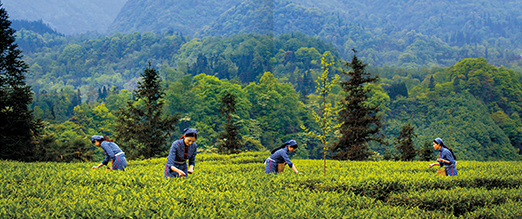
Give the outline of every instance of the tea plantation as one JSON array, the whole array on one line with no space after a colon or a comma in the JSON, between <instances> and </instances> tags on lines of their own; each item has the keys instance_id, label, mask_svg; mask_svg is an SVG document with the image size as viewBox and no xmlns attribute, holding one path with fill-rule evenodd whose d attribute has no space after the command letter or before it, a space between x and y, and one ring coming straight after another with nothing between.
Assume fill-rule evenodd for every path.
<instances>
[{"instance_id":1,"label":"tea plantation","mask_svg":"<svg viewBox=\"0 0 522 219\"><path fill-rule=\"evenodd\" d=\"M430 162L399 162L383 161L377 162L327 161L327 174L323 175L323 160L293 160L297 168L305 174L299 175L288 169L282 174L265 174L263 162L268 153L245 153L237 155L215 155L201 154L197 156L195 173L186 178L166 180L163 175L166 158L137 161L130 161L126 171L106 171L102 169L90 169L98 163L26 163L10 161L0 161L0 218L522 218L522 162L492 162L458 161L459 177L441 177L435 174L436 168L426 168Z\"/></svg>"}]
</instances>

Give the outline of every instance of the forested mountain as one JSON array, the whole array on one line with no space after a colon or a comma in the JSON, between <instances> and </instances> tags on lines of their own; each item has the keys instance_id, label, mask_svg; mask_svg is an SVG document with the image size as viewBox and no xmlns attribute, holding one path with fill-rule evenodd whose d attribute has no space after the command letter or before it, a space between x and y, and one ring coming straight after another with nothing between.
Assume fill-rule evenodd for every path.
<instances>
[{"instance_id":1,"label":"forested mountain","mask_svg":"<svg viewBox=\"0 0 522 219\"><path fill-rule=\"evenodd\" d=\"M82 37L65 37L53 35L42 35L29 31L20 31L18 41L26 53L25 59L31 67L32 74L28 76L28 81L36 92L58 90L67 85L80 88L85 91L93 87L98 88L115 86L120 88L133 89L138 76L147 62L151 60L154 65L177 69L165 77L171 80L178 78L185 74L195 75L200 73L204 73L226 79L237 79L244 83L254 82L259 79L265 71L271 71L279 78L286 78L292 82L301 82L301 89L313 89L313 79L319 74L310 71L311 68L319 69L317 61L321 54L330 50L336 61L341 59L335 48L331 45L312 37L308 37L303 34L283 34L276 38L264 35L252 34L240 34L227 38L216 38L193 39L175 34L171 35L158 35L149 32L142 34L136 32L131 34L115 34L109 37L100 37L82 40ZM340 67L340 60L336 64Z\"/></svg>"},{"instance_id":2,"label":"forested mountain","mask_svg":"<svg viewBox=\"0 0 522 219\"><path fill-rule=\"evenodd\" d=\"M110 27L108 32L111 34L116 32L129 33L136 31L141 32L147 32L162 33L168 31L172 31L186 35L192 35L199 30L213 21L224 12L242 2L244 0L214 0L210 1L198 0L166 0L162 1L148 0L132 0L126 2Z\"/></svg>"},{"instance_id":3,"label":"forested mountain","mask_svg":"<svg viewBox=\"0 0 522 219\"><path fill-rule=\"evenodd\" d=\"M291 32L302 32L309 36L314 36L334 44L344 59L348 59L350 49L356 47L366 62L373 65L389 65L418 68L425 66L450 66L462 58L484 57L499 64L508 65L514 61L518 64L517 58L522 50L522 42L519 36L522 35L522 5L501 0L479 1L406 1L339 1L335 0L321 1L296 0L292 1L249 0L238 2L227 2L208 13L205 9L209 7L213 8L219 3L210 1L203 3L194 0L190 5L184 1L166 1L162 2L142 0L129 0L111 27L113 31L127 32L134 31L150 31L160 33L168 30L198 36L229 36L240 32L268 34L279 34ZM180 19L171 14L179 15L184 14L190 15ZM139 19L146 15L155 19ZM156 13L163 10L166 13Z\"/></svg>"},{"instance_id":4,"label":"forested mountain","mask_svg":"<svg viewBox=\"0 0 522 219\"><path fill-rule=\"evenodd\" d=\"M165 113L172 114L181 113L178 131L186 127L198 127L203 134L199 140L202 150L212 151L224 120L219 114L218 101L225 92L232 93L238 97L237 121L247 150L259 150L270 149L290 138L298 140L303 146L296 156L306 158L321 158L321 148L316 140L308 138L298 127L302 124L317 130L309 111L318 108L318 98L314 95L315 80L321 72L320 55L326 53L335 64L331 70L332 75L339 73L344 62L334 46L314 37L308 37L301 33L290 33L274 36L255 34L238 34L227 37L206 37L202 39L166 33L162 34L145 33L117 34L108 37L64 36L37 33L25 30L18 33L18 41L25 52L25 60L31 67L26 80L35 90L35 100L31 106L36 116L50 122L49 131L56 134L56 138L64 142L101 132L110 136L113 132L115 118L113 113L131 99L131 91L135 88L139 73L143 70L149 60L159 70L167 89ZM447 68L422 68L418 70L386 66L369 68L370 72L381 77L380 83L369 85L374 87L372 103L381 105L385 116L384 133L390 142L399 132L403 124L412 123L418 136L414 144L419 147L437 137L442 137L454 147L459 158L475 160L520 159L517 153L522 141L522 124L519 116L522 111L522 89L520 72L488 64L485 58L462 60ZM393 153L394 146L390 145L371 145L371 149L382 155L388 152ZM344 95L337 85L328 98L334 104ZM58 134L68 129L67 135Z\"/></svg>"},{"instance_id":5,"label":"forested mountain","mask_svg":"<svg viewBox=\"0 0 522 219\"><path fill-rule=\"evenodd\" d=\"M12 27L17 31L21 31L22 29L32 31L39 34L43 34L42 35L47 33L53 35L57 35L62 36L64 35L60 33L53 29L47 24L43 23L42 19L37 21L17 20L13 20L12 23Z\"/></svg>"},{"instance_id":6,"label":"forested mountain","mask_svg":"<svg viewBox=\"0 0 522 219\"><path fill-rule=\"evenodd\" d=\"M127 0L112 0L108 1L104 0L2 0L1 2L8 12L10 19L33 21L41 20L55 30L64 34L74 34L90 32L106 33L107 27L111 24L118 13Z\"/></svg>"},{"instance_id":7,"label":"forested mountain","mask_svg":"<svg viewBox=\"0 0 522 219\"><path fill-rule=\"evenodd\" d=\"M519 81L520 75L506 69L497 69L487 65L485 59L469 59L458 62L455 66L426 75L421 82L415 79L395 77L396 84L415 81L417 85L410 88L407 97L400 95L390 101L389 110L386 114L386 133L396 136L402 125L409 123L413 125L419 135L417 142L418 146L424 141L430 143L437 136L445 136L445 142L457 151L457 158L464 159L495 160L500 156L505 158L514 156L514 152L520 149L522 130L519 116L522 103L518 101L522 97L521 86ZM459 77L451 76L455 69L466 74ZM376 148L373 149L385 153L385 147ZM468 66L473 66L471 70ZM387 90L390 95L391 90Z\"/></svg>"},{"instance_id":8,"label":"forested mountain","mask_svg":"<svg viewBox=\"0 0 522 219\"><path fill-rule=\"evenodd\" d=\"M217 138L225 121L219 113L219 101L223 94L232 93L237 97L238 107L235 116L244 145L244 150L261 150L272 149L288 139L296 139L302 145L295 156L303 158L320 158L322 149L318 141L306 136L300 125L318 130L310 112L319 108L319 99L315 94L315 81L322 71L320 61L323 54L334 64L329 73L338 74L355 47L364 62L370 64L368 70L381 78L378 83L366 85L373 88L371 104L381 105L384 121L383 133L387 138L389 145L369 145L375 153L372 159L382 159L382 155L396 153L392 139L398 135L403 125L411 122L418 136L414 141L418 148L437 137L441 137L454 148L458 159L475 160L519 160L522 141L522 89L518 50L511 48L519 42L513 33L518 28L508 29L519 20L494 15L488 16L508 26L501 28L506 34L499 38L500 30L486 29L482 41L451 41L454 37L448 33L457 33L458 19L450 19L455 25L438 24L443 30L430 29L430 35L410 28L411 23L395 20L404 17L396 11L405 5L382 3L381 7L370 10L370 4L353 2L348 10L328 3L277 1L208 2L190 1L192 7L179 3L177 8L169 7L176 2L134 1L130 0L119 15L120 20L133 19L131 33L115 33L109 36L80 35L68 36L24 28L17 32L17 41L24 53L24 60L30 67L26 82L34 89L35 97L31 108L37 118L43 119L48 123L45 130L48 147L55 149L45 160L60 160L59 156L81 141L89 143L85 136L100 134L112 136L115 123L115 112L130 100L140 74L150 61L160 72L166 91L164 112L173 115L179 113L178 131L188 127L197 127L203 133L197 141L201 151L215 151ZM396 6L393 16L389 14L390 30L377 26L383 14L365 16L372 10L385 11L386 5ZM420 18L435 19L422 4L415 2L408 6L426 13L412 17L421 29L427 24ZM333 105L345 95L339 86L335 86L328 98ZM169 18L182 12L178 26L187 29L179 30ZM125 17L125 11L133 7L141 7L141 11L135 11L134 17ZM490 60L503 61L507 68L488 64ZM504 10L488 10L516 14L509 7L503 6ZM146 32L135 31L146 26L157 28ZM476 3L469 2L458 7L460 11ZM215 8L211 15L205 18L207 8ZM178 11L172 14L157 12L163 10ZM356 17L350 20L344 13L349 13ZM447 12L447 16L460 14ZM476 10L495 6L487 5ZM151 18L146 22L141 19Z\"/></svg>"}]
</instances>

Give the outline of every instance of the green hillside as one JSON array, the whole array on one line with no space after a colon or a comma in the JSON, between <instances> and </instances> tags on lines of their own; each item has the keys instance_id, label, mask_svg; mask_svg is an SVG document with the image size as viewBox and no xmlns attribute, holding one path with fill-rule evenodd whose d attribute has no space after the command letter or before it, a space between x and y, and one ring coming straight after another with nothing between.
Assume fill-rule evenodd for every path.
<instances>
[{"instance_id":1,"label":"green hillside","mask_svg":"<svg viewBox=\"0 0 522 219\"><path fill-rule=\"evenodd\" d=\"M228 37L207 37L200 39L177 35L145 33L117 34L107 37L68 37L46 34L42 35L29 31L19 31L19 44L28 47L25 60L31 67L27 80L35 92L35 101L32 107L38 117L61 125L54 128L52 132L57 132L75 124L79 130L75 135L82 136L94 134L102 128L107 135L112 134L111 128L114 124L114 117L102 117L105 125L92 129L88 127L92 122L79 120L72 124L60 124L77 116L82 110L95 115L106 110L113 113L128 99L138 80L138 76L148 61L158 68L167 91L165 112L170 114L181 113L185 119L178 125L179 131L186 126L199 126L207 135L202 138L202 148L212 151L222 123L217 103L224 92L233 91L245 104L237 113L240 124L240 134L247 139L252 150L272 149L288 138L295 138L305 145L300 156L307 158L320 158L320 144L315 140L306 138L299 126L303 124L317 130L309 110L317 109L318 100L315 96L315 80L321 71L319 63L322 54L328 52L335 63L331 73L338 74L344 62L332 44L299 33L283 34L274 37L256 34L239 34ZM505 68L498 68L487 63L485 58L462 60L448 68L423 68L419 70L385 66L369 68L370 72L382 77L374 90L376 98L373 102L383 106L385 117L384 133L389 141L389 145L371 145L372 149L382 155L395 152L391 141L398 135L402 125L412 122L419 137L414 140L417 148L439 136L452 144L459 158L469 160L517 160L522 138L521 122L520 118L522 93L521 73ZM344 96L339 87L335 87L329 100L334 103ZM188 103L184 98L190 98L195 103ZM81 103L90 104L77 109Z\"/></svg>"},{"instance_id":2,"label":"green hillside","mask_svg":"<svg viewBox=\"0 0 522 219\"><path fill-rule=\"evenodd\" d=\"M241 2L241 0L222 0L216 1L188 0L190 1L178 0L155 1L147 0L133 0L126 2L112 24L108 27L108 33L111 34L118 32L125 33L130 33L136 31L144 33L148 31L156 33L162 33L167 31L171 31L185 35L192 35L200 29L212 22L213 20L227 10L233 7Z\"/></svg>"},{"instance_id":3,"label":"green hillside","mask_svg":"<svg viewBox=\"0 0 522 219\"><path fill-rule=\"evenodd\" d=\"M182 4L177 4L175 9L170 10L174 4L161 4L153 2L129 0L133 7L124 8L113 25L113 30L122 32L141 31L149 31L161 33L167 30L197 36L230 36L237 33L279 34L293 32L302 32L309 36L314 36L334 44L344 59L349 58L351 49L356 47L364 61L373 65L386 65L419 68L423 66L449 66L464 58L474 58L483 57L499 65L520 66L519 55L522 51L522 42L520 38L522 25L520 4L508 3L499 0L491 1L462 1L456 2L444 1L434 4L427 1L404 2L400 1L308 1L304 0L286 1L252 0L243 1L225 10L227 3L215 10L207 13L202 13L206 8L197 4L186 7ZM155 20L140 21L136 13L151 14L159 11L168 11L154 16ZM177 14L189 14L181 19L169 19L166 15L173 11L182 11ZM204 6L212 6L213 2L208 2ZM194 19L191 14L199 14ZM133 28L140 24L142 28Z\"/></svg>"}]
</instances>

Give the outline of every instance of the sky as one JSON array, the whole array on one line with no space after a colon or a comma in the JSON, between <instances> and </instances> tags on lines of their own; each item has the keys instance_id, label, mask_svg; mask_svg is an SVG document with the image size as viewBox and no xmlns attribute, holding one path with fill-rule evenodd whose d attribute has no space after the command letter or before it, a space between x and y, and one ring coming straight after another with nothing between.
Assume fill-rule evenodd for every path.
<instances>
[{"instance_id":1,"label":"sky","mask_svg":"<svg viewBox=\"0 0 522 219\"><path fill-rule=\"evenodd\" d=\"M89 32L105 33L108 27L113 21L127 0L0 0L6 10L11 20L28 20L30 21L41 20L52 28L61 33L68 35Z\"/></svg>"}]
</instances>

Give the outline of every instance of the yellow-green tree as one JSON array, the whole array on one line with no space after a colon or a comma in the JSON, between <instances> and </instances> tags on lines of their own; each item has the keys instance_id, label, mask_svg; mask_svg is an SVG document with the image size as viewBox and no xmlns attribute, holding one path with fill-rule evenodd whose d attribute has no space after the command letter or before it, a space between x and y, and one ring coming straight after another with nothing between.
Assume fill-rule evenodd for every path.
<instances>
[{"instance_id":1,"label":"yellow-green tree","mask_svg":"<svg viewBox=\"0 0 522 219\"><path fill-rule=\"evenodd\" d=\"M318 78L315 82L317 82L316 91L320 96L322 100L319 113L312 111L315 121L320 127L322 133L318 133L311 131L303 125L302 127L308 135L318 139L322 142L323 146L323 158L324 162L323 169L325 175L326 173L326 158L328 150L328 136L330 136L332 131L333 131L339 126L334 122L337 112L336 108L330 103L326 99L327 95L331 92L332 87L338 82L340 78L337 74L330 80L329 73L329 67L335 63L326 61L328 54L326 51L321 59L321 63L323 72Z\"/></svg>"}]
</instances>

